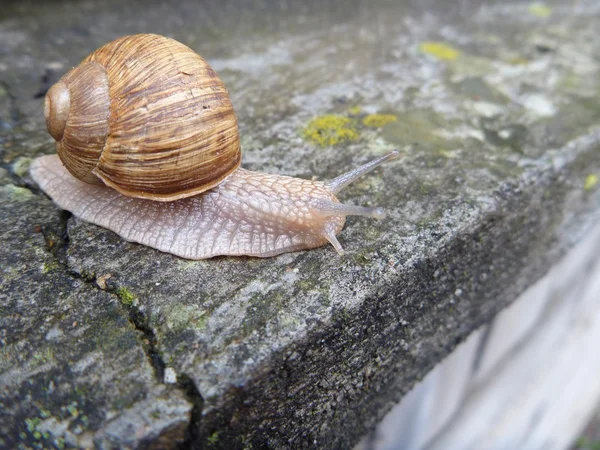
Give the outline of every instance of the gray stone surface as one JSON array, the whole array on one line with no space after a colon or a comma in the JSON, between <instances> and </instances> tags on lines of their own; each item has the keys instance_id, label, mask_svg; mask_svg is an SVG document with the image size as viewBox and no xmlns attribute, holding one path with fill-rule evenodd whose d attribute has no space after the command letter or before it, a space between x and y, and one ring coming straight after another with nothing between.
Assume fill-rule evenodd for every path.
<instances>
[{"instance_id":1,"label":"gray stone surface","mask_svg":"<svg viewBox=\"0 0 600 450\"><path fill-rule=\"evenodd\" d=\"M43 448L71 446L109 448L124 446L137 447L166 438L173 443L184 441L192 405L177 387L166 386L155 378L161 367L152 361L154 337L140 326L135 326L134 312L123 305L124 301L71 273L64 261L65 241L65 216L47 199L23 187L8 184L0 187L0 214L2 275L0 291L0 448L15 448L17 443L34 448Z\"/></svg>"},{"instance_id":2,"label":"gray stone surface","mask_svg":"<svg viewBox=\"0 0 600 450\"><path fill-rule=\"evenodd\" d=\"M347 448L358 440L439 360L543 274L587 230L600 202L593 175L600 176L600 65L597 27L600 11L597 2L561 0L544 6L520 2L437 1L387 2L250 2L243 7L226 0L205 2L105 3L14 2L3 8L0 25L0 152L2 192L0 278L0 434L4 446L80 446L248 448ZM385 206L391 213L380 222L351 218L339 238L348 253L339 258L330 247L268 259L228 258L191 262L120 240L115 234L77 220L57 209L32 183L26 172L31 157L52 152L52 141L45 131L40 95L49 84L96 47L119 35L147 31L169 35L193 47L213 65L228 87L239 118L246 168L324 180L397 146L403 155L349 188L341 198L357 204ZM314 116L326 122L331 113L347 118L353 140L322 147L316 141L321 135L305 131ZM368 127L376 114L393 114L397 120L378 128Z\"/></svg>"}]
</instances>

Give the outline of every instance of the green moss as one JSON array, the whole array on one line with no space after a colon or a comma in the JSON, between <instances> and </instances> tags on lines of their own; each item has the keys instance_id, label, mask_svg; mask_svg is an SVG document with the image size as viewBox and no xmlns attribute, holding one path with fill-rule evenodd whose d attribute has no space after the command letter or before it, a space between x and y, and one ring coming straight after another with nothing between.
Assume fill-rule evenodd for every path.
<instances>
[{"instance_id":1,"label":"green moss","mask_svg":"<svg viewBox=\"0 0 600 450\"><path fill-rule=\"evenodd\" d=\"M84 269L83 268L80 272L80 276L87 281L95 281L96 277L96 273L95 272Z\"/></svg>"},{"instance_id":2,"label":"green moss","mask_svg":"<svg viewBox=\"0 0 600 450\"><path fill-rule=\"evenodd\" d=\"M540 18L545 18L549 17L552 13L552 8L549 6L543 3L533 3L529 6L528 10L530 14Z\"/></svg>"},{"instance_id":3,"label":"green moss","mask_svg":"<svg viewBox=\"0 0 600 450\"><path fill-rule=\"evenodd\" d=\"M381 229L378 225L366 225L364 229L363 228L364 237L369 241L374 241L380 238L382 230Z\"/></svg>"},{"instance_id":4,"label":"green moss","mask_svg":"<svg viewBox=\"0 0 600 450\"><path fill-rule=\"evenodd\" d=\"M327 297L329 296L329 287L325 284L321 284L318 280L314 279L299 279L295 283L299 290L305 293L306 292L313 291L320 292Z\"/></svg>"},{"instance_id":5,"label":"green moss","mask_svg":"<svg viewBox=\"0 0 600 450\"><path fill-rule=\"evenodd\" d=\"M45 274L52 272L54 272L61 268L60 264L56 261L53 261L46 263L43 265L42 272Z\"/></svg>"},{"instance_id":6,"label":"green moss","mask_svg":"<svg viewBox=\"0 0 600 450\"><path fill-rule=\"evenodd\" d=\"M9 200L18 202L22 202L30 200L34 195L29 189L13 185L14 184L9 184L4 186L0 187L0 191L3 191L7 196Z\"/></svg>"},{"instance_id":7,"label":"green moss","mask_svg":"<svg viewBox=\"0 0 600 450\"><path fill-rule=\"evenodd\" d=\"M301 279L296 282L301 291L306 292L310 291L314 288L315 284L313 281L306 279Z\"/></svg>"},{"instance_id":8,"label":"green moss","mask_svg":"<svg viewBox=\"0 0 600 450\"><path fill-rule=\"evenodd\" d=\"M265 292L259 292L252 294L248 301L244 319L241 324L242 336L246 336L257 330L264 330L266 324L271 321L277 321L282 327L297 325L296 319L286 313L287 306L290 299L279 291L273 290Z\"/></svg>"},{"instance_id":9,"label":"green moss","mask_svg":"<svg viewBox=\"0 0 600 450\"><path fill-rule=\"evenodd\" d=\"M325 115L316 117L309 122L303 132L304 138L322 147L331 146L346 142L350 142L358 140L359 134L355 128L355 124L353 120L347 117L331 114L333 115Z\"/></svg>"},{"instance_id":10,"label":"green moss","mask_svg":"<svg viewBox=\"0 0 600 450\"><path fill-rule=\"evenodd\" d=\"M125 304L121 302L121 305L113 304L107 305L101 316L89 317L84 318L81 322L89 324L88 333L88 344L109 354L116 352L121 352L139 345L138 336L137 332L131 327L125 326L128 322L127 317L120 306ZM85 389L81 389L82 394L85 394Z\"/></svg>"},{"instance_id":11,"label":"green moss","mask_svg":"<svg viewBox=\"0 0 600 450\"><path fill-rule=\"evenodd\" d=\"M174 305L165 311L166 325L169 329L177 331L192 328L199 330L205 329L208 318L205 310L201 310L192 305Z\"/></svg>"},{"instance_id":12,"label":"green moss","mask_svg":"<svg viewBox=\"0 0 600 450\"><path fill-rule=\"evenodd\" d=\"M37 431L37 428L41 421L41 419L37 417L33 417L35 418L27 418L26 417L25 422L27 429L30 433L33 433Z\"/></svg>"},{"instance_id":13,"label":"green moss","mask_svg":"<svg viewBox=\"0 0 600 450\"><path fill-rule=\"evenodd\" d=\"M183 260L179 262L179 266L182 270L186 270L193 269L197 267L202 263L201 261L193 260Z\"/></svg>"},{"instance_id":14,"label":"green moss","mask_svg":"<svg viewBox=\"0 0 600 450\"><path fill-rule=\"evenodd\" d=\"M22 177L26 175L29 169L32 159L28 157L18 157L13 164L13 170L16 175L22 178Z\"/></svg>"},{"instance_id":15,"label":"green moss","mask_svg":"<svg viewBox=\"0 0 600 450\"><path fill-rule=\"evenodd\" d=\"M419 44L419 50L423 53L433 56L438 59L443 60L453 60L457 59L460 55L459 51L453 47L443 42L426 41Z\"/></svg>"},{"instance_id":16,"label":"green moss","mask_svg":"<svg viewBox=\"0 0 600 450\"><path fill-rule=\"evenodd\" d=\"M390 123L397 121L397 116L390 114L370 114L363 118L362 123L366 126L370 128L380 128Z\"/></svg>"},{"instance_id":17,"label":"green moss","mask_svg":"<svg viewBox=\"0 0 600 450\"><path fill-rule=\"evenodd\" d=\"M66 409L73 418L77 418L79 415L79 411L77 408L77 402L72 402L72 403L68 405Z\"/></svg>"},{"instance_id":18,"label":"green moss","mask_svg":"<svg viewBox=\"0 0 600 450\"><path fill-rule=\"evenodd\" d=\"M10 179L9 175L7 170L1 167L0 168L0 185L3 185L9 183Z\"/></svg>"},{"instance_id":19,"label":"green moss","mask_svg":"<svg viewBox=\"0 0 600 450\"><path fill-rule=\"evenodd\" d=\"M362 266L367 265L372 259L372 253L363 250L353 254L353 259L354 257L355 262Z\"/></svg>"},{"instance_id":20,"label":"green moss","mask_svg":"<svg viewBox=\"0 0 600 450\"><path fill-rule=\"evenodd\" d=\"M33 354L34 365L37 366L48 363L49 362L54 359L54 354L52 349L48 348L44 349L44 350L37 352Z\"/></svg>"},{"instance_id":21,"label":"green moss","mask_svg":"<svg viewBox=\"0 0 600 450\"><path fill-rule=\"evenodd\" d=\"M219 436L220 432L216 431L209 436L207 440L207 447L210 448L217 448L219 443Z\"/></svg>"},{"instance_id":22,"label":"green moss","mask_svg":"<svg viewBox=\"0 0 600 450\"><path fill-rule=\"evenodd\" d=\"M137 298L130 290L125 287L121 287L117 288L116 293L119 298L124 305L129 306L133 305L136 302Z\"/></svg>"},{"instance_id":23,"label":"green moss","mask_svg":"<svg viewBox=\"0 0 600 450\"><path fill-rule=\"evenodd\" d=\"M589 191L593 189L598 183L599 179L597 175L593 174L589 174L585 179L584 186L584 190Z\"/></svg>"}]
</instances>

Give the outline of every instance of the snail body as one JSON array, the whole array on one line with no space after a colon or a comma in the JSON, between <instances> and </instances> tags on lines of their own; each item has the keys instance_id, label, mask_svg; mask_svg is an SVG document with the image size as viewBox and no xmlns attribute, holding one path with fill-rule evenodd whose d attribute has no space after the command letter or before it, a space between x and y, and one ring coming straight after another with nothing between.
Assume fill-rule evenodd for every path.
<instances>
[{"instance_id":1,"label":"snail body","mask_svg":"<svg viewBox=\"0 0 600 450\"><path fill-rule=\"evenodd\" d=\"M36 158L30 169L33 178L58 206L84 220L112 230L126 240L139 243L189 259L201 259L221 255L272 256L286 252L318 247L330 242L341 255L343 251L336 237L343 227L347 214L382 218L383 209L341 204L335 196L344 186L398 153L393 152L328 182L314 181L250 171L239 167L241 159L237 120L225 87L207 63L190 49L174 40L156 35L135 35L120 38L98 49L62 78L47 93L44 109L48 131L56 141L57 154Z\"/></svg>"}]
</instances>

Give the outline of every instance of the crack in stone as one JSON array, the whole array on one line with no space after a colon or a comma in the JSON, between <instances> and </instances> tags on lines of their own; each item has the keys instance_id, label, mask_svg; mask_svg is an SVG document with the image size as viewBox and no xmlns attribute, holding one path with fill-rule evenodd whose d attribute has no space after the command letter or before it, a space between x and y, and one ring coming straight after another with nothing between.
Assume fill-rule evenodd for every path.
<instances>
[{"instance_id":1,"label":"crack in stone","mask_svg":"<svg viewBox=\"0 0 600 450\"><path fill-rule=\"evenodd\" d=\"M193 406L190 416L190 420L185 435L185 440L181 447L182 450L191 450L198 448L200 440L200 427L202 412L204 401L194 381L187 374L183 373L177 377L178 384L186 396Z\"/></svg>"},{"instance_id":2,"label":"crack in stone","mask_svg":"<svg viewBox=\"0 0 600 450\"><path fill-rule=\"evenodd\" d=\"M68 221L73 215L64 209L61 213L58 231L56 235L48 230L41 230L46 242L47 250L56 260L69 276L82 281L98 290L103 290L97 285L95 277L86 276L76 271L69 266L67 255L70 242L70 237L68 231ZM138 308L134 305L124 305L129 312L129 320L136 329L141 332L144 337L142 345L147 358L154 372L156 380L163 385L166 365L157 348L156 334L150 325L147 316ZM194 381L186 373L178 374L176 386L193 406L185 435L185 439L180 448L190 450L196 448L200 438L199 426L201 419L203 405L204 401ZM105 291L116 297L121 301L117 292L117 285L109 281ZM58 243L54 240L58 236Z\"/></svg>"},{"instance_id":3,"label":"crack in stone","mask_svg":"<svg viewBox=\"0 0 600 450\"><path fill-rule=\"evenodd\" d=\"M149 325L148 319L140 309L133 305L128 306L130 321L138 331L142 333L144 337L145 351L147 357L154 371L157 381L164 384L164 374L166 365L157 348L157 344L156 335L153 329ZM113 289L107 289L107 291L114 295L117 295Z\"/></svg>"},{"instance_id":4,"label":"crack in stone","mask_svg":"<svg viewBox=\"0 0 600 450\"><path fill-rule=\"evenodd\" d=\"M47 244L47 249L56 259L69 275L84 282L98 290L103 290L96 284L96 278L91 276L86 276L78 272L69 266L67 255L70 242L70 238L68 232L68 221L73 215L64 209L61 213L58 235L42 230ZM154 331L149 325L148 319L142 311L134 305L124 305L129 314L129 319L135 329L141 332L144 337L144 351L154 371L156 377L159 382L163 384L165 365L157 349L156 337ZM116 284L108 282L105 291L116 297L122 303L117 292L117 288ZM59 239L58 243L54 240L55 236Z\"/></svg>"}]
</instances>

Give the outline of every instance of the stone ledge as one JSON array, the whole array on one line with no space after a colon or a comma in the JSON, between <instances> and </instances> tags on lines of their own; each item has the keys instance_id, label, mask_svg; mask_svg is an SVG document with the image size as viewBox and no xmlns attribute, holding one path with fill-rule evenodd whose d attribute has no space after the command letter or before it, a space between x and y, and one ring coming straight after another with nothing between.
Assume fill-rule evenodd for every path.
<instances>
[{"instance_id":1,"label":"stone ledge","mask_svg":"<svg viewBox=\"0 0 600 450\"><path fill-rule=\"evenodd\" d=\"M597 300L600 289L600 227L597 223L577 245L546 274L489 323L474 332L420 382L387 414L374 433L367 435L354 450L522 448L532 449L567 448L574 443L582 429L592 416L600 398L600 380L594 375L600 368L600 356L593 349L600 333L600 304Z\"/></svg>"}]
</instances>

